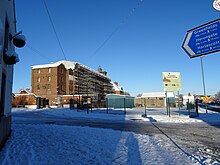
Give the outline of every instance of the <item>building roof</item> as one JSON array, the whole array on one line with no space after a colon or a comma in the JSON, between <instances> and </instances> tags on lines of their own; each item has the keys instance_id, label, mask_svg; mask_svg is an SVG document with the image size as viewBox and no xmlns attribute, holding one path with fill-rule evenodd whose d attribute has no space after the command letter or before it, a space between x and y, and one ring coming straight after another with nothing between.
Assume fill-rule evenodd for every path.
<instances>
[{"instance_id":1,"label":"building roof","mask_svg":"<svg viewBox=\"0 0 220 165\"><path fill-rule=\"evenodd\" d=\"M20 92L14 95L17 96L28 96L32 95L36 97L37 97L35 94L23 89L21 90L20 91Z\"/></svg>"},{"instance_id":2,"label":"building roof","mask_svg":"<svg viewBox=\"0 0 220 165\"><path fill-rule=\"evenodd\" d=\"M76 69L76 65L78 65L96 74L98 74L98 75L109 79L110 78L105 75L88 67L84 65L79 63L80 62L74 62L63 60L53 63L49 64L38 65L32 66L31 65L32 69L50 68L57 67L62 64L64 65L66 69Z\"/></svg>"},{"instance_id":3,"label":"building roof","mask_svg":"<svg viewBox=\"0 0 220 165\"><path fill-rule=\"evenodd\" d=\"M135 98L132 96L124 95L114 94L108 94L107 93L106 98Z\"/></svg>"},{"instance_id":4,"label":"building roof","mask_svg":"<svg viewBox=\"0 0 220 165\"><path fill-rule=\"evenodd\" d=\"M160 97L166 97L166 92L151 92L147 93L143 93L141 97L143 98L147 98ZM174 93L172 92L167 92L167 97L174 97Z\"/></svg>"},{"instance_id":5,"label":"building roof","mask_svg":"<svg viewBox=\"0 0 220 165\"><path fill-rule=\"evenodd\" d=\"M196 97L192 96L185 95L184 94L183 99L194 99Z\"/></svg>"},{"instance_id":6,"label":"building roof","mask_svg":"<svg viewBox=\"0 0 220 165\"><path fill-rule=\"evenodd\" d=\"M33 69L49 68L52 67L50 68L54 67L57 67L62 64L64 65L66 69L75 69L75 66L77 62L74 62L62 60L54 63L46 64L31 66L32 68Z\"/></svg>"}]
</instances>

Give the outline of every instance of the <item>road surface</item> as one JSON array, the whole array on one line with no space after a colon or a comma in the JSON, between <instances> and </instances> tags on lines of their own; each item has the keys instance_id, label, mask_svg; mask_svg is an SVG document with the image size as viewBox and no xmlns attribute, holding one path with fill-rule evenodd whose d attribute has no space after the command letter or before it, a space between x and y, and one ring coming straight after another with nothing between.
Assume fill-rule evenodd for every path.
<instances>
[{"instance_id":1,"label":"road surface","mask_svg":"<svg viewBox=\"0 0 220 165\"><path fill-rule=\"evenodd\" d=\"M220 124L211 125L207 123L170 123L150 122L138 120L132 120L116 121L96 119L80 118L75 117L69 118L53 116L46 114L44 114L39 111L32 111L34 112L20 113L16 113L12 115L13 124L53 124L60 125L83 126L111 129L123 131L130 131L139 134L143 134L152 136L160 134L164 134L168 140L175 144L181 151L192 156L197 154L205 156L217 161L218 161L220 165Z\"/></svg>"}]
</instances>

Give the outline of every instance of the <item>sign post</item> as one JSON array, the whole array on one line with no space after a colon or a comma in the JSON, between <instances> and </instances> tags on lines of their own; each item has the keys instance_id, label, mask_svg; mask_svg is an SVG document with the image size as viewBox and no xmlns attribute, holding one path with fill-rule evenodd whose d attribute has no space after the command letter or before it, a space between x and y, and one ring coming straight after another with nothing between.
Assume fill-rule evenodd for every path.
<instances>
[{"instance_id":1,"label":"sign post","mask_svg":"<svg viewBox=\"0 0 220 165\"><path fill-rule=\"evenodd\" d=\"M180 95L178 90L178 102L179 114L180 116Z\"/></svg>"},{"instance_id":2,"label":"sign post","mask_svg":"<svg viewBox=\"0 0 220 165\"><path fill-rule=\"evenodd\" d=\"M162 72L163 83L164 87L164 91L180 91L182 87L181 85L180 72Z\"/></svg>"},{"instance_id":3,"label":"sign post","mask_svg":"<svg viewBox=\"0 0 220 165\"><path fill-rule=\"evenodd\" d=\"M205 84L204 75L203 64L202 57L207 54L209 54L220 51L220 19L218 19L213 21L195 28L188 31L183 42L182 47L187 54L188 54L190 58L198 57L200 56L201 63L202 77L203 82L204 96L206 96ZM213 5L213 6L216 10L220 10L220 0L214 0ZM207 104L206 106L206 114L207 112Z\"/></svg>"},{"instance_id":4,"label":"sign post","mask_svg":"<svg viewBox=\"0 0 220 165\"><path fill-rule=\"evenodd\" d=\"M165 94L166 96L166 104L167 114L168 116L168 101L167 94L167 90Z\"/></svg>"},{"instance_id":5,"label":"sign post","mask_svg":"<svg viewBox=\"0 0 220 165\"><path fill-rule=\"evenodd\" d=\"M203 63L202 58L204 57L200 57L201 62L200 60L201 64L202 75L203 85L204 95L206 98L206 92L205 83L204 74ZM206 108L206 113L208 113L207 110L207 105L205 102Z\"/></svg>"},{"instance_id":6,"label":"sign post","mask_svg":"<svg viewBox=\"0 0 220 165\"><path fill-rule=\"evenodd\" d=\"M182 88L180 76L180 72L162 72L162 76L163 82L164 91L166 92L166 96L167 110L167 116L169 113L169 118L170 116L170 104L171 100L168 96L167 98L167 92L169 91L173 91L171 92L178 91L178 93L181 89ZM179 97L179 92L178 94L178 99ZM175 97L174 99L174 104L175 102ZM180 107L179 108L180 110ZM180 114L180 111L179 112Z\"/></svg>"},{"instance_id":7,"label":"sign post","mask_svg":"<svg viewBox=\"0 0 220 165\"><path fill-rule=\"evenodd\" d=\"M219 51L220 51L220 19L218 19L213 21L195 28L188 31L187 32L185 38L183 42L182 47L187 54L188 54L190 58L201 56Z\"/></svg>"}]
</instances>

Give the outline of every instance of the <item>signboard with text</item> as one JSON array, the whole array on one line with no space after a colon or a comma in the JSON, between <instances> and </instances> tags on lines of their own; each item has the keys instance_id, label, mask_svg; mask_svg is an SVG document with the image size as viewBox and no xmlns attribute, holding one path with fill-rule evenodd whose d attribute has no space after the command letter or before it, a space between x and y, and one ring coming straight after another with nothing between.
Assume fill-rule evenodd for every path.
<instances>
[{"instance_id":1,"label":"signboard with text","mask_svg":"<svg viewBox=\"0 0 220 165\"><path fill-rule=\"evenodd\" d=\"M162 72L163 83L164 91L180 91L182 87L181 85L180 72Z\"/></svg>"},{"instance_id":2,"label":"signboard with text","mask_svg":"<svg viewBox=\"0 0 220 165\"><path fill-rule=\"evenodd\" d=\"M188 31L183 42L182 47L187 54L188 54L190 58L192 58L208 54L215 52L220 51L220 19L216 19L218 20L213 21L198 27Z\"/></svg>"}]
</instances>

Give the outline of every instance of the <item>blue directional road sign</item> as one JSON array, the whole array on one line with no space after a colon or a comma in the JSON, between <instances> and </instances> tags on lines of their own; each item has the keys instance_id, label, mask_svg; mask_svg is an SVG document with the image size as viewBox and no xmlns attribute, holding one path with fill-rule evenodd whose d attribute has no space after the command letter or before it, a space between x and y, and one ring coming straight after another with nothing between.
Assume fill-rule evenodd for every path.
<instances>
[{"instance_id":1,"label":"blue directional road sign","mask_svg":"<svg viewBox=\"0 0 220 165\"><path fill-rule=\"evenodd\" d=\"M183 42L182 47L187 54L188 54L190 58L192 58L208 54L215 52L220 51L220 19L216 19L218 20L213 21L195 28L188 31Z\"/></svg>"}]
</instances>

